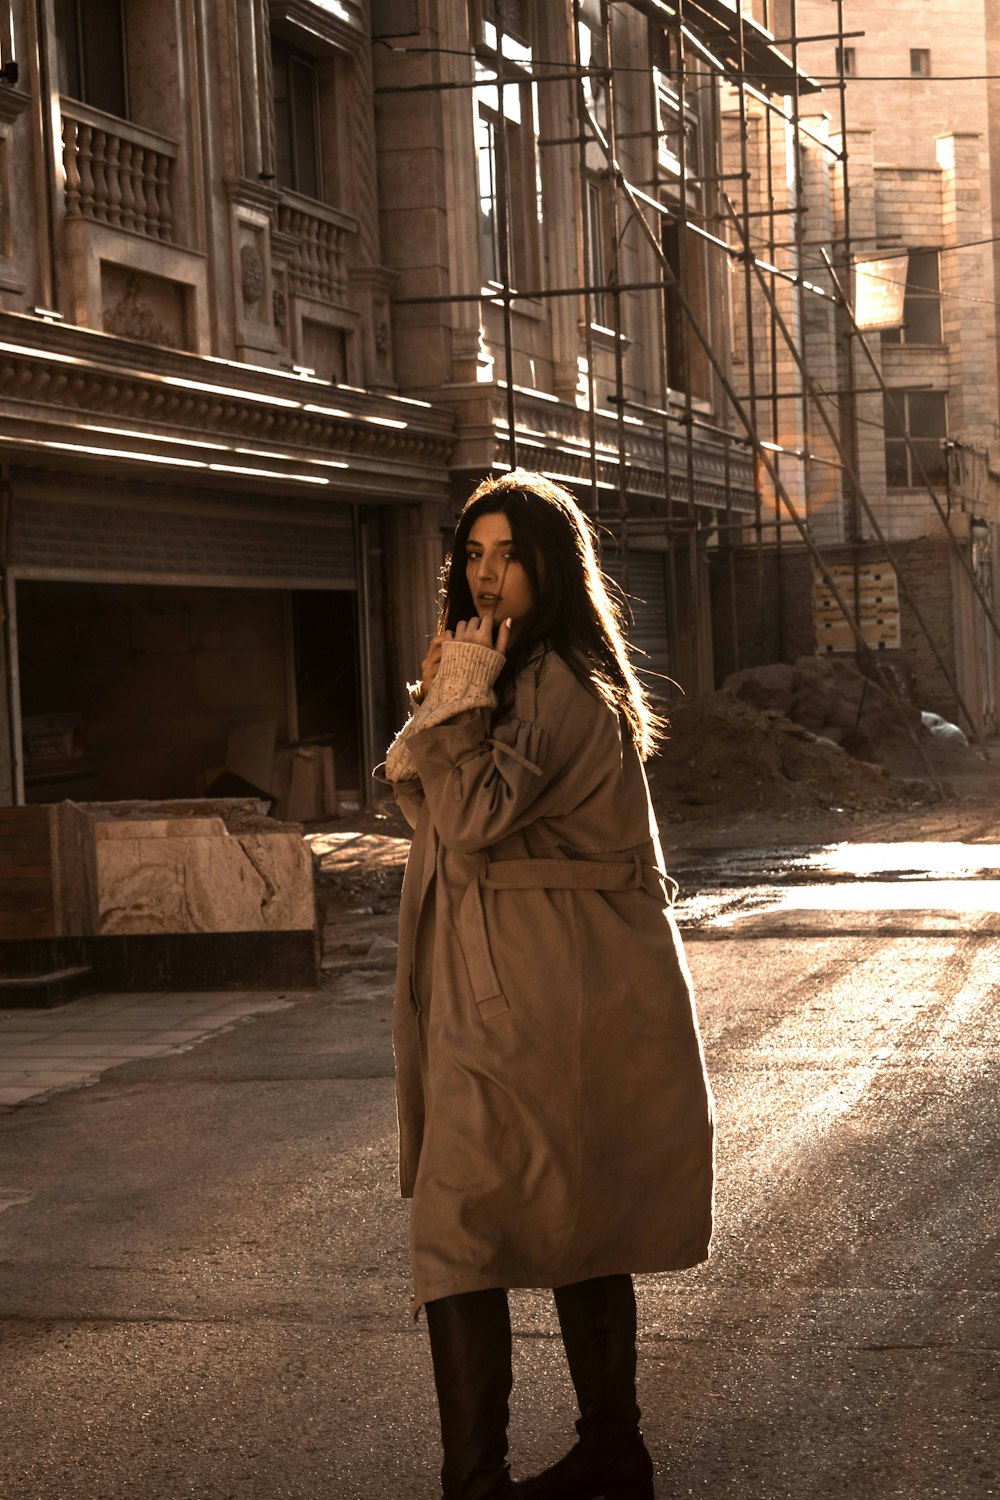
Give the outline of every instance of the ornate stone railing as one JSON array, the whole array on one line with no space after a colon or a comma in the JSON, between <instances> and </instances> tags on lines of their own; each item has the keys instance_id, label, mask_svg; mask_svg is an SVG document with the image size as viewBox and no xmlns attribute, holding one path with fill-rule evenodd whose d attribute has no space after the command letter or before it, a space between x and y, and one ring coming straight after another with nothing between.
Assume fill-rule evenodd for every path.
<instances>
[{"instance_id":1,"label":"ornate stone railing","mask_svg":"<svg viewBox=\"0 0 1000 1500\"><path fill-rule=\"evenodd\" d=\"M354 218L311 200L284 191L278 210L278 230L292 245L289 267L290 291L328 302L342 304L347 300L348 245L358 229Z\"/></svg>"},{"instance_id":2,"label":"ornate stone railing","mask_svg":"<svg viewBox=\"0 0 1000 1500\"><path fill-rule=\"evenodd\" d=\"M178 153L177 143L146 129L105 114L75 100L61 100L66 213L68 218L82 218L140 233L156 240L174 240L173 182Z\"/></svg>"}]
</instances>

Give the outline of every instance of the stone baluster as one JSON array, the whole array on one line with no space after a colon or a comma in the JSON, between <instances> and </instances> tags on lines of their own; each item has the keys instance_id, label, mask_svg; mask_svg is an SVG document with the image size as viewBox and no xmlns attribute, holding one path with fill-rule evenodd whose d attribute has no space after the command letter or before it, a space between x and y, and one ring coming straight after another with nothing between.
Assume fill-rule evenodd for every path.
<instances>
[{"instance_id":1,"label":"stone baluster","mask_svg":"<svg viewBox=\"0 0 1000 1500\"><path fill-rule=\"evenodd\" d=\"M122 142L118 136L108 135L105 162L105 170L107 186L107 222L117 228L121 223L121 203L122 193L119 161Z\"/></svg>"},{"instance_id":2,"label":"stone baluster","mask_svg":"<svg viewBox=\"0 0 1000 1500\"><path fill-rule=\"evenodd\" d=\"M83 217L93 217L94 184L92 165L92 127L81 123L78 133L80 173L80 212Z\"/></svg>"},{"instance_id":3,"label":"stone baluster","mask_svg":"<svg viewBox=\"0 0 1000 1500\"><path fill-rule=\"evenodd\" d=\"M315 295L320 295L322 286L320 248L320 222L312 216L307 216L306 220L307 228L307 239L309 258L310 291Z\"/></svg>"},{"instance_id":4,"label":"stone baluster","mask_svg":"<svg viewBox=\"0 0 1000 1500\"><path fill-rule=\"evenodd\" d=\"M93 218L99 222L107 222L108 212L108 187L106 171L106 153L108 136L106 132L100 129L93 129L91 147L92 160L91 165L94 187L92 213Z\"/></svg>"},{"instance_id":5,"label":"stone baluster","mask_svg":"<svg viewBox=\"0 0 1000 1500\"><path fill-rule=\"evenodd\" d=\"M333 275L333 265L330 250L331 226L320 220L316 220L316 238L318 289L319 295L327 299L330 297Z\"/></svg>"},{"instance_id":6,"label":"stone baluster","mask_svg":"<svg viewBox=\"0 0 1000 1500\"><path fill-rule=\"evenodd\" d=\"M338 227L332 227L331 236L333 243L333 263L334 273L331 291L332 299L342 301L346 299L347 279L347 266L346 237L343 230Z\"/></svg>"},{"instance_id":7,"label":"stone baluster","mask_svg":"<svg viewBox=\"0 0 1000 1500\"><path fill-rule=\"evenodd\" d=\"M157 173L158 163L158 152L148 149L143 152L143 183L146 199L146 233L153 238L159 238L161 234L162 215L159 201Z\"/></svg>"},{"instance_id":8,"label":"stone baluster","mask_svg":"<svg viewBox=\"0 0 1000 1500\"><path fill-rule=\"evenodd\" d=\"M159 155L158 160L158 173L157 178L161 220L160 237L165 240L173 240L174 221L172 195L173 160L165 155Z\"/></svg>"},{"instance_id":9,"label":"stone baluster","mask_svg":"<svg viewBox=\"0 0 1000 1500\"><path fill-rule=\"evenodd\" d=\"M64 162L66 177L65 189L66 213L68 218L80 217L80 177L78 153L79 147L78 141L79 129L78 123L70 117L64 115L62 120L64 145Z\"/></svg>"},{"instance_id":10,"label":"stone baluster","mask_svg":"<svg viewBox=\"0 0 1000 1500\"><path fill-rule=\"evenodd\" d=\"M137 145L133 148L131 180L133 188L136 231L147 233L148 225L148 208L144 173L145 149Z\"/></svg>"},{"instance_id":11,"label":"stone baluster","mask_svg":"<svg viewBox=\"0 0 1000 1500\"><path fill-rule=\"evenodd\" d=\"M290 230L296 239L296 246L293 263L295 272L296 290L301 291L307 290L306 269L306 249L303 238L303 223L301 214L296 210L290 214Z\"/></svg>"},{"instance_id":12,"label":"stone baluster","mask_svg":"<svg viewBox=\"0 0 1000 1500\"><path fill-rule=\"evenodd\" d=\"M120 156L121 206L121 219L122 227L133 230L136 226L135 199L133 184L133 144L124 138L121 143Z\"/></svg>"}]
</instances>

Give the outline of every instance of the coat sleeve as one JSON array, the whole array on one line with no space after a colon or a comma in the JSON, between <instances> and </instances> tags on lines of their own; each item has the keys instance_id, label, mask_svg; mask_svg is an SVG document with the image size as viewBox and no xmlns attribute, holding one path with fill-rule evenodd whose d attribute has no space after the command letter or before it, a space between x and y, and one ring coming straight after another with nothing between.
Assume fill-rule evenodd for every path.
<instances>
[{"instance_id":1,"label":"coat sleeve","mask_svg":"<svg viewBox=\"0 0 1000 1500\"><path fill-rule=\"evenodd\" d=\"M420 729L447 722L469 709L495 707L496 699L492 686L503 665L503 657L489 647L473 643L449 641L444 643L439 670L426 695L420 700L411 693L413 712L388 749L385 760L373 773L374 778L392 787L397 801L411 827L415 829L424 803L424 794L418 769L410 753L411 736Z\"/></svg>"},{"instance_id":2,"label":"coat sleeve","mask_svg":"<svg viewBox=\"0 0 1000 1500\"><path fill-rule=\"evenodd\" d=\"M392 788L395 799L411 829L415 830L424 801L423 789L419 777L415 775L404 780L396 781L386 774L385 761L372 771L373 779Z\"/></svg>"},{"instance_id":3,"label":"coat sleeve","mask_svg":"<svg viewBox=\"0 0 1000 1500\"><path fill-rule=\"evenodd\" d=\"M559 810L559 782L573 757L590 753L594 734L603 719L612 717L606 707L578 681L561 662L545 663L538 682L536 716L532 723L514 718L493 726L491 711L484 709L463 712L451 721L411 733L408 744L441 843L457 852L474 853L488 848L540 818Z\"/></svg>"}]
</instances>

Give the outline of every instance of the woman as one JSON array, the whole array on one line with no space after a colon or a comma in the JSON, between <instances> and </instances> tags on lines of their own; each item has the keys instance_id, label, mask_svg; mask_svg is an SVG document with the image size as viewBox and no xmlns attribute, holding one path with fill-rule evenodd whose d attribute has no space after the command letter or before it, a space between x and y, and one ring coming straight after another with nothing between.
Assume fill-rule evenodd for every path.
<instances>
[{"instance_id":1,"label":"woman","mask_svg":"<svg viewBox=\"0 0 1000 1500\"><path fill-rule=\"evenodd\" d=\"M635 1302L630 1274L690 1267L708 1256L712 1202L712 1112L686 968L670 906L675 886L665 874L642 764L660 729L638 682L595 555L592 527L567 491L538 474L516 471L479 486L460 515L445 576L445 627L430 644L410 719L387 753L384 773L415 832L403 886L394 1031L402 1193L410 1197L415 1307L425 1306L443 1434L443 1500L575 1497L638 1500L653 1496L653 1469L637 1424ZM579 1405L578 1442L564 1459L534 1479L512 1482L506 1458L511 1336L506 1291L512 1287L552 1287Z\"/></svg>"}]
</instances>

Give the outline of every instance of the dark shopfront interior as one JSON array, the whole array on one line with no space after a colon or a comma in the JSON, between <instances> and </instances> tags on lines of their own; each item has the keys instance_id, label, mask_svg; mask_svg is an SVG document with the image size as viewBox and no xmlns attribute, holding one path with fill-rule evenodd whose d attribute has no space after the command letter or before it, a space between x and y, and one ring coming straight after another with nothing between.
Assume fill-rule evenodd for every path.
<instances>
[{"instance_id":1,"label":"dark shopfront interior","mask_svg":"<svg viewBox=\"0 0 1000 1500\"><path fill-rule=\"evenodd\" d=\"M358 796L361 778L357 604L354 590L286 590L19 580L16 589L21 713L25 748L25 801L188 798L204 793L207 778L224 767L231 734L240 726L273 724L277 748L296 742L332 746L338 794Z\"/></svg>"}]
</instances>

